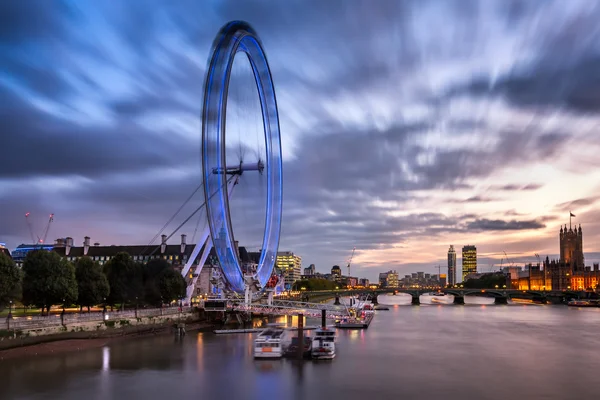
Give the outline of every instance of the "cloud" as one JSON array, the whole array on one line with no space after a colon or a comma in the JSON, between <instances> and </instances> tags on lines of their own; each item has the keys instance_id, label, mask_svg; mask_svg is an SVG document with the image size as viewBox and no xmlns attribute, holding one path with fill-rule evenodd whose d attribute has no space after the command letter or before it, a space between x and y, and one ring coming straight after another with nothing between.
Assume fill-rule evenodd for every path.
<instances>
[{"instance_id":1,"label":"cloud","mask_svg":"<svg viewBox=\"0 0 600 400\"><path fill-rule=\"evenodd\" d=\"M545 225L535 220L524 221L510 220L512 221L481 219L478 219L467 224L467 228L478 231L500 231L523 230L532 230L545 228Z\"/></svg>"},{"instance_id":2,"label":"cloud","mask_svg":"<svg viewBox=\"0 0 600 400\"><path fill-rule=\"evenodd\" d=\"M600 197L596 196L592 197L582 198L567 202L561 203L555 206L555 210L566 211L573 211L579 208L586 208L595 204L600 200Z\"/></svg>"},{"instance_id":3,"label":"cloud","mask_svg":"<svg viewBox=\"0 0 600 400\"><path fill-rule=\"evenodd\" d=\"M490 187L490 190L503 191L532 191L537 190L543 187L543 184L531 183L530 184L524 185L512 184L498 185L494 185Z\"/></svg>"},{"instance_id":4,"label":"cloud","mask_svg":"<svg viewBox=\"0 0 600 400\"><path fill-rule=\"evenodd\" d=\"M324 270L347 259L352 248L357 247L356 270L375 277L377 270L427 263L444 257L447 243L501 241L518 231L534 236L528 246L548 234L544 227L561 210L544 207L547 197L569 208L595 205L567 201L563 193L582 199L593 198L597 192L583 193L581 180L597 181L590 168L578 169L579 181L565 172L579 161L582 125L591 133L598 122L596 98L598 53L597 12L578 2L501 2L293 1L283 4L258 1L194 2L149 0L143 9L128 3L118 8L95 2L9 3L0 15L0 90L3 155L0 161L0 238L13 246L30 239L23 215L30 210L38 230L49 213L57 213L50 236L90 236L103 243L146 243L202 181L199 163L201 99L206 65L214 35L227 20L247 19L259 34L266 50L277 90L284 159L284 207L281 249L294 251ZM253 249L261 246L266 179L246 173L231 200L231 212L239 243ZM254 109L246 106L255 90L250 79L247 85L232 84L229 100L228 138L251 136ZM204 201L198 192L169 228L169 232ZM195 217L182 229L190 238L205 222ZM243 80L249 69L234 67L234 79ZM593 156L597 143L588 139L584 148ZM591 226L585 237L600 237L599 228ZM496 209L499 201L508 211Z\"/></svg>"},{"instance_id":5,"label":"cloud","mask_svg":"<svg viewBox=\"0 0 600 400\"><path fill-rule=\"evenodd\" d=\"M490 198L478 195L477 196L473 196L465 199L453 199L449 200L449 202L456 203L486 203L490 202L499 201L499 199L494 198Z\"/></svg>"}]
</instances>

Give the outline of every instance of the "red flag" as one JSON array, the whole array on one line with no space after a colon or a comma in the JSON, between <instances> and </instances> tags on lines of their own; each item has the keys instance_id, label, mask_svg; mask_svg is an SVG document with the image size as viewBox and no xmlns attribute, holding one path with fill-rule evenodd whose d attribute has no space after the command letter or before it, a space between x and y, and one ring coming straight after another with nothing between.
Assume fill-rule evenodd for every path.
<instances>
[{"instance_id":1,"label":"red flag","mask_svg":"<svg viewBox=\"0 0 600 400\"><path fill-rule=\"evenodd\" d=\"M576 217L571 211L570 214L571 217Z\"/></svg>"}]
</instances>

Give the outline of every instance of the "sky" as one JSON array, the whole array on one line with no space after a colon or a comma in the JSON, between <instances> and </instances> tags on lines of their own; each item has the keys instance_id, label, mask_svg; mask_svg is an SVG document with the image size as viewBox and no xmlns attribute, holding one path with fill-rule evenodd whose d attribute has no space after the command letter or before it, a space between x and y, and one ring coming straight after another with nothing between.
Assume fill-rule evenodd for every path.
<instances>
[{"instance_id":1,"label":"sky","mask_svg":"<svg viewBox=\"0 0 600 400\"><path fill-rule=\"evenodd\" d=\"M395 269L401 274L444 271L448 246L477 245L480 271L537 260L535 255L558 257L558 229L569 222L569 210L577 216L572 221L583 226L586 264L600 261L600 142L598 135L600 100L600 3L588 0L552 1L399 1L395 0L253 1L132 0L124 2L22 0L0 4L0 205L0 240L12 248L31 241L24 213L29 212L35 235L41 235L50 213L56 214L46 242L69 235L80 246L85 235L102 244L148 244L200 183L201 113L204 77L214 37L222 25L237 18L251 23L262 41L272 71L279 109L283 158L284 205L280 248L301 255L303 268L315 263L318 272L326 272L335 264L344 266L356 246L351 274L376 280L379 272ZM250 160L261 155L262 126L247 61L240 57L235 60L228 110L228 145L232 158ZM264 176L244 174L230 201L236 236L241 245L255 251L261 243L264 215ZM203 210L169 240L178 244L180 232L195 240L205 225ZM163 233L169 234L204 201L197 193Z\"/></svg>"}]
</instances>

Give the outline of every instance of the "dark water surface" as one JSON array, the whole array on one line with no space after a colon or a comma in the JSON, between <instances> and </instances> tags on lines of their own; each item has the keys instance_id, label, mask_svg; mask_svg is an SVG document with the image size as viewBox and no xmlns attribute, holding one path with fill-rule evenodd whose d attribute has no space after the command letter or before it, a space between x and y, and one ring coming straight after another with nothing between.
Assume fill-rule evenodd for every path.
<instances>
[{"instance_id":1,"label":"dark water surface","mask_svg":"<svg viewBox=\"0 0 600 400\"><path fill-rule=\"evenodd\" d=\"M338 331L337 358L331 362L303 362L287 360L255 361L252 357L252 334L217 336L211 333L190 333L179 343L172 336L148 337L123 341L107 347L66 354L16 360L0 361L0 399L171 399L357 399L364 400L387 399L591 399L600 396L600 309L579 309L560 306L522 305L497 306L491 305L424 305L392 307L388 312L378 312L370 328L363 331Z\"/></svg>"}]
</instances>

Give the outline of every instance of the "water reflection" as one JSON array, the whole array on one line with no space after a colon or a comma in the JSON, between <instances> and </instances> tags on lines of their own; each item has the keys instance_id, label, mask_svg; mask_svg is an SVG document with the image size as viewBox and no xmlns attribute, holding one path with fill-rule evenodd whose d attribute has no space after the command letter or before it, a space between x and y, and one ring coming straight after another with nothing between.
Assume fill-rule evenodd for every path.
<instances>
[{"instance_id":1,"label":"water reflection","mask_svg":"<svg viewBox=\"0 0 600 400\"><path fill-rule=\"evenodd\" d=\"M107 347L62 354L0 362L0 398L21 399L119 399L124 398L161 399L180 398L309 399L343 399L386 398L428 399L441 396L445 399L508 399L512 398L549 399L594 398L600 387L596 372L600 367L600 356L596 350L600 345L600 310L570 308L558 306L521 305L497 306L487 304L464 306L432 305L417 307L395 307L379 312L368 330L339 331L336 360L319 362L292 360L253 360L251 343L256 334L222 335L190 332L177 343L172 336L145 337L116 342ZM309 320L307 324L318 324L318 320Z\"/></svg>"}]
</instances>

